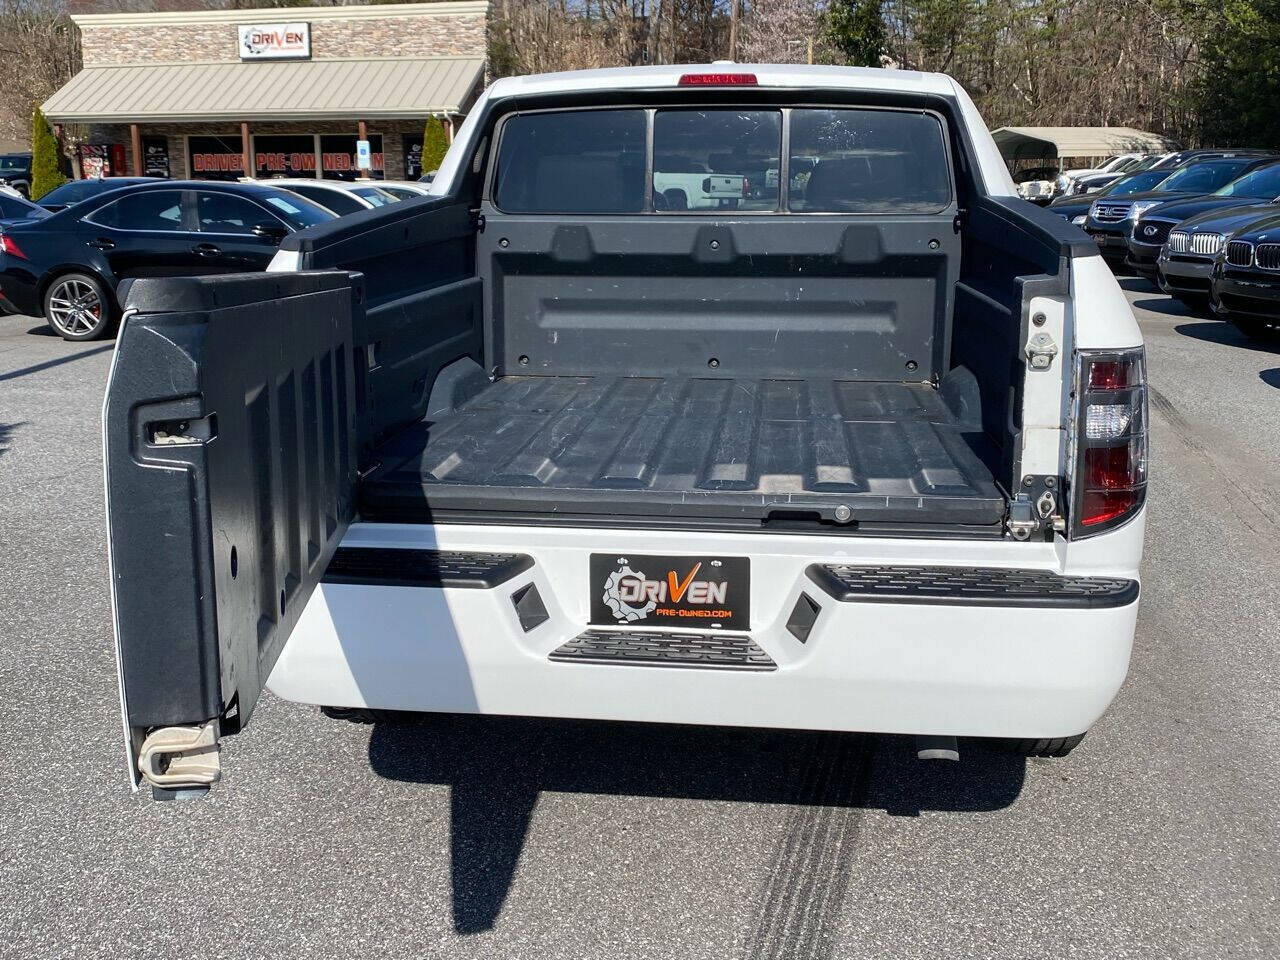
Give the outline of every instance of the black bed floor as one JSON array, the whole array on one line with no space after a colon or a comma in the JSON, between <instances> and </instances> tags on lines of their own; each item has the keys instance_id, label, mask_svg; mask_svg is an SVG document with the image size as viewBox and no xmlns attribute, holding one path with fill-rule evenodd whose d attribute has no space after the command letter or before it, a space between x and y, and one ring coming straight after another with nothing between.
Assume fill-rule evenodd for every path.
<instances>
[{"instance_id":1,"label":"black bed floor","mask_svg":"<svg viewBox=\"0 0 1280 960\"><path fill-rule=\"evenodd\" d=\"M420 423L393 438L377 454L382 464L361 486L361 510L368 519L422 519L449 513L555 512L565 514L755 518L813 513L830 520L841 505L851 508L854 520L996 524L1003 518L1004 500L987 469L965 441L965 430L931 385L839 381L573 377L507 377L436 423Z\"/></svg>"}]
</instances>

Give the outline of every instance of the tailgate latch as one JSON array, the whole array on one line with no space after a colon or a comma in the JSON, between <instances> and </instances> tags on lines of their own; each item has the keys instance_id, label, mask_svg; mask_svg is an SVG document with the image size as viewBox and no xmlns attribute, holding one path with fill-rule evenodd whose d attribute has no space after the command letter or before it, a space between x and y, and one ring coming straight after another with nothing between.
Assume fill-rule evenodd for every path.
<instances>
[{"instance_id":1,"label":"tailgate latch","mask_svg":"<svg viewBox=\"0 0 1280 960\"><path fill-rule=\"evenodd\" d=\"M206 788L220 778L219 724L216 718L198 726L177 726L156 728L147 735L138 753L138 768L144 779L153 787L165 791L176 791Z\"/></svg>"},{"instance_id":2,"label":"tailgate latch","mask_svg":"<svg viewBox=\"0 0 1280 960\"><path fill-rule=\"evenodd\" d=\"M1034 370L1046 370L1050 368L1054 358L1060 350L1048 332L1040 331L1032 336L1028 342L1026 352L1030 368Z\"/></svg>"},{"instance_id":3,"label":"tailgate latch","mask_svg":"<svg viewBox=\"0 0 1280 960\"><path fill-rule=\"evenodd\" d=\"M1066 529L1060 497L1062 488L1062 478L1049 476L1028 476L1023 479L1022 488L1009 503L1006 526L1012 536L1018 540L1027 540L1037 533L1051 530L1061 532Z\"/></svg>"}]
</instances>

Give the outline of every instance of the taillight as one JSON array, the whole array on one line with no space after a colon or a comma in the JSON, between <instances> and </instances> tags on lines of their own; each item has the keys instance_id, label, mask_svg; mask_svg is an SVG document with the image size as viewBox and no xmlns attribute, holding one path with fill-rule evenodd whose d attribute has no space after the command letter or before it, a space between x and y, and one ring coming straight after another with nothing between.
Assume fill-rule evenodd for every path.
<instances>
[{"instance_id":1,"label":"taillight","mask_svg":"<svg viewBox=\"0 0 1280 960\"><path fill-rule=\"evenodd\" d=\"M757 85L757 76L752 73L739 73L715 72L713 73L690 73L684 74L679 78L678 85L683 86L732 86Z\"/></svg>"},{"instance_id":2,"label":"taillight","mask_svg":"<svg viewBox=\"0 0 1280 960\"><path fill-rule=\"evenodd\" d=\"M11 236L0 233L0 253L26 260L28 259Z\"/></svg>"},{"instance_id":3,"label":"taillight","mask_svg":"<svg viewBox=\"0 0 1280 960\"><path fill-rule=\"evenodd\" d=\"M1119 352L1081 352L1078 356L1077 378L1078 416L1076 427L1076 461L1073 482L1073 533L1078 537L1093 535L1118 526L1138 511L1144 502L1147 483L1147 407L1144 350L1138 348Z\"/></svg>"}]
</instances>

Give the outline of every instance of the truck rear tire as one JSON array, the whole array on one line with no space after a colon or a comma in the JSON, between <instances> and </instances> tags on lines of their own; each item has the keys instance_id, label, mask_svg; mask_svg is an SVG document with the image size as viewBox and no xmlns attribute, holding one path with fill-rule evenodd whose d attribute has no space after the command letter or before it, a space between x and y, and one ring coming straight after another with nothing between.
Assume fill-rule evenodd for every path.
<instances>
[{"instance_id":1,"label":"truck rear tire","mask_svg":"<svg viewBox=\"0 0 1280 960\"><path fill-rule=\"evenodd\" d=\"M1008 750L1019 755L1030 757L1058 758L1067 756L1084 738L1086 734L1082 733L1071 737L1043 739L1012 739L1005 741Z\"/></svg>"}]
</instances>

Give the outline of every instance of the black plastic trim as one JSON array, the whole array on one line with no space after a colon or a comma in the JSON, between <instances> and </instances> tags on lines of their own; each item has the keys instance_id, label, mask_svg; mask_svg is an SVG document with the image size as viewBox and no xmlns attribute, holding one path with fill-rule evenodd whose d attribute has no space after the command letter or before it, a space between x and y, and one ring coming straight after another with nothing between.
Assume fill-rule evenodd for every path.
<instances>
[{"instance_id":1,"label":"black plastic trim","mask_svg":"<svg viewBox=\"0 0 1280 960\"><path fill-rule=\"evenodd\" d=\"M830 564L811 564L806 571L807 576L830 596L842 602L869 602L999 607L1080 608L1094 609L1124 607L1138 601L1139 582L1124 578L1096 577L1064 577L1048 571L1023 569L968 567L859 566Z\"/></svg>"},{"instance_id":2,"label":"black plastic trim","mask_svg":"<svg viewBox=\"0 0 1280 960\"><path fill-rule=\"evenodd\" d=\"M620 665L754 671L773 671L777 664L747 635L716 632L663 633L646 631L595 629L586 631L549 654L549 659L556 661Z\"/></svg>"},{"instance_id":3,"label":"black plastic trim","mask_svg":"<svg viewBox=\"0 0 1280 960\"><path fill-rule=\"evenodd\" d=\"M337 550L323 578L323 583L364 585L491 589L510 580L535 565L532 557L523 554L507 553L496 554L408 548L385 548L343 547Z\"/></svg>"},{"instance_id":4,"label":"black plastic trim","mask_svg":"<svg viewBox=\"0 0 1280 960\"><path fill-rule=\"evenodd\" d=\"M527 634L551 618L535 584L529 583L512 594L512 602L522 629Z\"/></svg>"},{"instance_id":5,"label":"black plastic trim","mask_svg":"<svg viewBox=\"0 0 1280 960\"><path fill-rule=\"evenodd\" d=\"M786 624L786 629L802 644L806 643L821 612L821 606L806 593L802 592L799 596Z\"/></svg>"}]
</instances>

